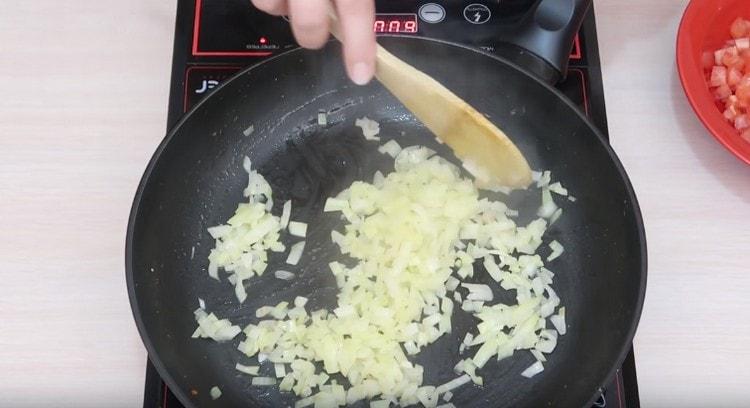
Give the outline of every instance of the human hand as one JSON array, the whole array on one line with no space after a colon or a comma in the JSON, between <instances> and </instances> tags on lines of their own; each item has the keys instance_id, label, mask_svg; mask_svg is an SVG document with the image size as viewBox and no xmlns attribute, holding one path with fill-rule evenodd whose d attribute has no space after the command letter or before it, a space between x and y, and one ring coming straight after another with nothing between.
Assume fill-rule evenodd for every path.
<instances>
[{"instance_id":1,"label":"human hand","mask_svg":"<svg viewBox=\"0 0 750 408\"><path fill-rule=\"evenodd\" d=\"M323 47L329 37L329 22L328 11L330 2L335 5L339 20L344 57L347 72L352 81L360 85L364 85L372 79L375 71L375 64L376 42L373 27L375 16L374 0L252 0L253 4L259 9L273 15L288 15L291 22L292 30L297 41L304 48L317 49Z\"/></svg>"}]
</instances>

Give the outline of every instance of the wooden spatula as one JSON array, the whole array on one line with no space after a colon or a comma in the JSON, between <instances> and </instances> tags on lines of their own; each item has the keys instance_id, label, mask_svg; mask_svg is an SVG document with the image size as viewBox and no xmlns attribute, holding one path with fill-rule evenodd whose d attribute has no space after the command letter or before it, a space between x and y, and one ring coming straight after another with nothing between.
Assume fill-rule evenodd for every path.
<instances>
[{"instance_id":1,"label":"wooden spatula","mask_svg":"<svg viewBox=\"0 0 750 408\"><path fill-rule=\"evenodd\" d=\"M376 78L408 109L429 129L442 141L452 148L458 158L462 160L465 168L475 176L477 184L483 188L493 189L498 187L525 188L530 184L532 179L530 167L522 154L505 133L490 122L486 117L433 78L405 62L378 45L377 47ZM331 10L331 32L339 40L338 18Z\"/></svg>"},{"instance_id":2,"label":"wooden spatula","mask_svg":"<svg viewBox=\"0 0 750 408\"><path fill-rule=\"evenodd\" d=\"M451 147L458 158L464 162L464 167L475 176L479 186L486 188L502 187L525 188L532 182L531 170L524 156L508 137L482 114L433 78L405 62L378 45L377 52L376 78L408 109L429 129L441 140Z\"/></svg>"}]
</instances>

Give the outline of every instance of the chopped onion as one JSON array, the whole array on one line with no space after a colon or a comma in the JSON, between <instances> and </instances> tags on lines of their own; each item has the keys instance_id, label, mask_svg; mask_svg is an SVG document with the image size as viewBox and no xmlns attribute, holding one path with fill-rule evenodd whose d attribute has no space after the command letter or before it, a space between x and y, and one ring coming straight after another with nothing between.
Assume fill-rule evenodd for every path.
<instances>
[{"instance_id":1,"label":"chopped onion","mask_svg":"<svg viewBox=\"0 0 750 408\"><path fill-rule=\"evenodd\" d=\"M291 235L304 238L306 236L307 228L307 224L302 222L290 221L288 227Z\"/></svg>"},{"instance_id":2,"label":"chopped onion","mask_svg":"<svg viewBox=\"0 0 750 408\"><path fill-rule=\"evenodd\" d=\"M221 280L219 278L219 269L218 267L215 263L211 262L208 265L208 276L209 276L217 280Z\"/></svg>"},{"instance_id":3,"label":"chopped onion","mask_svg":"<svg viewBox=\"0 0 750 408\"><path fill-rule=\"evenodd\" d=\"M253 376L257 376L259 373L259 367L257 366L247 366L237 363L235 367L236 370L249 375Z\"/></svg>"},{"instance_id":4,"label":"chopped onion","mask_svg":"<svg viewBox=\"0 0 750 408\"><path fill-rule=\"evenodd\" d=\"M295 278L295 274L291 272L283 270L277 270L274 274L277 279L286 280L290 280L294 278Z\"/></svg>"},{"instance_id":5,"label":"chopped onion","mask_svg":"<svg viewBox=\"0 0 750 408\"><path fill-rule=\"evenodd\" d=\"M325 126L328 124L326 112L319 112L317 116L317 121L318 125Z\"/></svg>"},{"instance_id":6,"label":"chopped onion","mask_svg":"<svg viewBox=\"0 0 750 408\"><path fill-rule=\"evenodd\" d=\"M443 400L447 402L448 402L452 399L453 395L454 394L450 391L446 391L442 396Z\"/></svg>"},{"instance_id":7,"label":"chopped onion","mask_svg":"<svg viewBox=\"0 0 750 408\"><path fill-rule=\"evenodd\" d=\"M449 402L452 390L471 381L482 386L483 380L478 372L494 357L498 360L510 357L517 350L530 350L540 364L556 346L561 312L552 316L560 301L551 286L554 277L537 254L548 226L563 214L550 195L567 192L558 182L550 185L551 173L534 173L535 182L543 188L540 217L522 226L509 217L519 214L501 202L479 197L476 183L461 176L460 170L424 146L401 147L393 140L380 147L381 152L395 157L395 171L389 174L375 173L372 184L358 181L325 203L324 212L338 211L346 224L330 235L348 264L333 261L328 265L338 288L336 306L329 310L306 311L307 298L297 297L292 308L287 301L255 310L259 321L244 328L245 339L237 347L244 354L274 364L275 378L257 376L257 371L238 364L236 369L254 372L253 385L273 385L280 380L279 389L301 397L294 406L341 406L368 399L374 407L421 405L436 408L440 394ZM209 260L209 273L218 276L218 268L224 268L237 291L244 291L244 281L263 273L269 260L266 251L284 251L279 232L287 227L291 236L305 237L307 224L290 221L292 202L285 202L280 219L269 213L273 206L270 185L254 170L248 158L243 164L248 172L247 204L242 204L235 215L225 224L208 231L224 247ZM468 333L458 347L460 353L476 345L475 355L459 362L455 369L459 377L440 386L423 385L424 368L408 359L452 330L451 317L457 304L478 318L477 334ZM492 285L459 281L474 276L474 263L481 259L495 286L516 291L516 303L496 303ZM357 121L367 140L376 140L380 125L365 118ZM286 262L297 266L306 247L304 241L291 245ZM329 377L338 372L348 382L348 390ZM292 279L294 273L278 270L273 274L280 279ZM237 330L227 321L218 338ZM459 284L469 291L464 300L457 289ZM548 329L548 318L558 331ZM235 237L253 241L239 241L232 247ZM238 225L243 227L242 234L235 232Z\"/></svg>"},{"instance_id":8,"label":"chopped onion","mask_svg":"<svg viewBox=\"0 0 750 408\"><path fill-rule=\"evenodd\" d=\"M454 307L453 303L450 299L446 298L442 298L441 301L441 311L447 316L451 316Z\"/></svg>"},{"instance_id":9,"label":"chopped onion","mask_svg":"<svg viewBox=\"0 0 750 408\"><path fill-rule=\"evenodd\" d=\"M282 319L286 317L288 310L288 302L281 302L271 310L271 311L270 315L276 319Z\"/></svg>"},{"instance_id":10,"label":"chopped onion","mask_svg":"<svg viewBox=\"0 0 750 408\"><path fill-rule=\"evenodd\" d=\"M199 308L204 310L206 309L206 305L204 300L202 298L198 298Z\"/></svg>"},{"instance_id":11,"label":"chopped onion","mask_svg":"<svg viewBox=\"0 0 750 408\"><path fill-rule=\"evenodd\" d=\"M287 264L293 265L297 265L303 253L305 245L305 241L302 241L295 244L291 247L290 252L286 261Z\"/></svg>"},{"instance_id":12,"label":"chopped onion","mask_svg":"<svg viewBox=\"0 0 750 408\"><path fill-rule=\"evenodd\" d=\"M200 308L194 311L195 318L198 325L198 327L192 335L193 338L210 338L215 341L222 342L231 340L239 334L242 330L237 326L233 326L228 319L219 319L212 313L208 315L204 309Z\"/></svg>"},{"instance_id":13,"label":"chopped onion","mask_svg":"<svg viewBox=\"0 0 750 408\"><path fill-rule=\"evenodd\" d=\"M267 377L254 377L252 380L251 384L254 386L269 386L274 385L276 384L276 380L275 378Z\"/></svg>"},{"instance_id":14,"label":"chopped onion","mask_svg":"<svg viewBox=\"0 0 750 408\"><path fill-rule=\"evenodd\" d=\"M536 179L536 188L540 188L548 186L551 180L551 172L549 171L543 171L539 176L537 181ZM533 177L533 172L532 175Z\"/></svg>"},{"instance_id":15,"label":"chopped onion","mask_svg":"<svg viewBox=\"0 0 750 408\"><path fill-rule=\"evenodd\" d=\"M225 236L230 232L231 232L231 226L222 225L221 226L217 226L208 228L207 230L212 237L216 239L221 238Z\"/></svg>"},{"instance_id":16,"label":"chopped onion","mask_svg":"<svg viewBox=\"0 0 750 408\"><path fill-rule=\"evenodd\" d=\"M237 279L236 274L232 276L236 279L235 286L235 295L241 304L245 301L247 297L247 293L245 289L244 284L242 279Z\"/></svg>"},{"instance_id":17,"label":"chopped onion","mask_svg":"<svg viewBox=\"0 0 750 408\"><path fill-rule=\"evenodd\" d=\"M304 308L308 301L308 298L300 296L297 296L294 301L294 303L295 307L302 308Z\"/></svg>"},{"instance_id":18,"label":"chopped onion","mask_svg":"<svg viewBox=\"0 0 750 408\"><path fill-rule=\"evenodd\" d=\"M483 381L482 377L478 376L476 373L477 366L474 363L472 359L465 359L458 363L454 369L456 371L460 373L463 372L467 374L475 384L483 385Z\"/></svg>"},{"instance_id":19,"label":"chopped onion","mask_svg":"<svg viewBox=\"0 0 750 408\"><path fill-rule=\"evenodd\" d=\"M295 403L295 408L304 408L312 405L315 404L316 397L317 395L316 396L312 396L299 400Z\"/></svg>"},{"instance_id":20,"label":"chopped onion","mask_svg":"<svg viewBox=\"0 0 750 408\"><path fill-rule=\"evenodd\" d=\"M324 206L324 212L329 212L342 211L348 208L348 201L342 199L332 198L328 198Z\"/></svg>"},{"instance_id":21,"label":"chopped onion","mask_svg":"<svg viewBox=\"0 0 750 408\"><path fill-rule=\"evenodd\" d=\"M407 354L412 355L419 353L419 349L414 342L410 341L408 341L403 344Z\"/></svg>"},{"instance_id":22,"label":"chopped onion","mask_svg":"<svg viewBox=\"0 0 750 408\"><path fill-rule=\"evenodd\" d=\"M545 369L540 361L537 361L534 363L522 372L521 375L527 378L531 378L540 373Z\"/></svg>"},{"instance_id":23,"label":"chopped onion","mask_svg":"<svg viewBox=\"0 0 750 408\"><path fill-rule=\"evenodd\" d=\"M401 150L395 159L395 163L394 164L397 172L407 172L418 167L424 168L422 164L426 162L436 154L435 150L422 146L410 146ZM453 165L451 164L440 162L441 165L445 165L447 170L453 172ZM435 162L438 162L437 157Z\"/></svg>"},{"instance_id":24,"label":"chopped onion","mask_svg":"<svg viewBox=\"0 0 750 408\"><path fill-rule=\"evenodd\" d=\"M437 404L438 395L436 391L436 387L430 386L424 386L419 388L416 392L417 397L420 402L427 408L436 408Z\"/></svg>"},{"instance_id":25,"label":"chopped onion","mask_svg":"<svg viewBox=\"0 0 750 408\"><path fill-rule=\"evenodd\" d=\"M390 140L378 148L378 151L383 154L387 154L394 158L398 156L402 149L400 145L394 140Z\"/></svg>"},{"instance_id":26,"label":"chopped onion","mask_svg":"<svg viewBox=\"0 0 750 408\"><path fill-rule=\"evenodd\" d=\"M561 307L558 312L559 313L550 317L550 321L560 335L565 335L567 331L565 316L565 307Z\"/></svg>"},{"instance_id":27,"label":"chopped onion","mask_svg":"<svg viewBox=\"0 0 750 408\"><path fill-rule=\"evenodd\" d=\"M226 272L230 273L229 280L234 286L236 298L243 303L247 296L244 281L255 276L260 276L266 271L268 250L278 250L284 247L279 240L281 227L279 218L274 216L270 212L272 205L272 193L270 185L261 175L252 169L252 164L249 158L245 157L243 161L243 166L248 175L248 185L243 194L248 198L248 203L241 203L237 208L234 214L225 224L209 228L208 232L216 240L215 245L209 255L208 273L210 277L219 280L218 273L219 268L223 268Z\"/></svg>"},{"instance_id":28,"label":"chopped onion","mask_svg":"<svg viewBox=\"0 0 750 408\"><path fill-rule=\"evenodd\" d=\"M380 127L378 122L371 120L366 117L355 120L355 126L360 127L366 140L378 141L381 139L377 136L380 131Z\"/></svg>"},{"instance_id":29,"label":"chopped onion","mask_svg":"<svg viewBox=\"0 0 750 408\"><path fill-rule=\"evenodd\" d=\"M437 387L435 391L439 394L442 394L448 392L457 388L467 383L471 382L471 378L466 374L463 375Z\"/></svg>"},{"instance_id":30,"label":"chopped onion","mask_svg":"<svg viewBox=\"0 0 750 408\"><path fill-rule=\"evenodd\" d=\"M216 400L221 397L222 393L222 392L218 386L213 386L210 390L210 395L212 399L212 400Z\"/></svg>"},{"instance_id":31,"label":"chopped onion","mask_svg":"<svg viewBox=\"0 0 750 408\"><path fill-rule=\"evenodd\" d=\"M468 300L464 300L461 305L462 310L466 312L472 312L477 311L474 307L474 302L470 300L466 299Z\"/></svg>"},{"instance_id":32,"label":"chopped onion","mask_svg":"<svg viewBox=\"0 0 750 408\"><path fill-rule=\"evenodd\" d=\"M537 213L538 216L545 218L550 218L558 208L554 201L552 197L549 189L546 188L542 190L542 204Z\"/></svg>"},{"instance_id":33,"label":"chopped onion","mask_svg":"<svg viewBox=\"0 0 750 408\"><path fill-rule=\"evenodd\" d=\"M250 126L246 128L243 132L243 135L246 137L250 136L254 131L254 127L255 126L251 125Z\"/></svg>"},{"instance_id":34,"label":"chopped onion","mask_svg":"<svg viewBox=\"0 0 750 408\"><path fill-rule=\"evenodd\" d=\"M555 331L549 330L542 330L541 334L543 339L540 339L536 345L536 349L542 352L548 354L552 352L556 348L557 342L557 335Z\"/></svg>"},{"instance_id":35,"label":"chopped onion","mask_svg":"<svg viewBox=\"0 0 750 408\"><path fill-rule=\"evenodd\" d=\"M550 191L551 191L559 195L566 196L568 195L568 191L562 186L560 182L556 182L548 186Z\"/></svg>"},{"instance_id":36,"label":"chopped onion","mask_svg":"<svg viewBox=\"0 0 750 408\"><path fill-rule=\"evenodd\" d=\"M542 318L546 318L552 315L555 309L560 303L560 299L549 285L544 287L548 294L548 298L542 301L541 304L540 311L539 311Z\"/></svg>"},{"instance_id":37,"label":"chopped onion","mask_svg":"<svg viewBox=\"0 0 750 408\"><path fill-rule=\"evenodd\" d=\"M536 359L537 360L541 362L545 362L547 361L546 358L543 353L536 349L531 349L530 351L531 353Z\"/></svg>"},{"instance_id":38,"label":"chopped onion","mask_svg":"<svg viewBox=\"0 0 750 408\"><path fill-rule=\"evenodd\" d=\"M295 380L293 375L292 373L288 373L282 380L279 384L279 390L283 392L289 392L293 390Z\"/></svg>"},{"instance_id":39,"label":"chopped onion","mask_svg":"<svg viewBox=\"0 0 750 408\"><path fill-rule=\"evenodd\" d=\"M564 248L558 241L554 240L549 245L549 246L552 251L550 255L548 256L547 261L551 261L557 258L564 252Z\"/></svg>"},{"instance_id":40,"label":"chopped onion","mask_svg":"<svg viewBox=\"0 0 750 408\"><path fill-rule=\"evenodd\" d=\"M256 313L255 313L257 318L261 318L265 317L269 315L273 309L273 307L268 306L264 306L257 309L256 308Z\"/></svg>"},{"instance_id":41,"label":"chopped onion","mask_svg":"<svg viewBox=\"0 0 750 408\"><path fill-rule=\"evenodd\" d=\"M488 255L484 257L484 260L483 264L485 268L488 273L496 282L500 282L502 274L500 269L494 261L493 257Z\"/></svg>"},{"instance_id":42,"label":"chopped onion","mask_svg":"<svg viewBox=\"0 0 750 408\"><path fill-rule=\"evenodd\" d=\"M274 364L274 368L275 376L278 378L282 378L286 376L286 372L284 364L280 363L276 363Z\"/></svg>"},{"instance_id":43,"label":"chopped onion","mask_svg":"<svg viewBox=\"0 0 750 408\"><path fill-rule=\"evenodd\" d=\"M549 225L551 225L553 224L559 219L563 212L563 209L561 208L557 208L550 218Z\"/></svg>"},{"instance_id":44,"label":"chopped onion","mask_svg":"<svg viewBox=\"0 0 750 408\"><path fill-rule=\"evenodd\" d=\"M459 280L451 276L446 280L446 282L445 286L448 291L455 291L458 286L459 286L460 282Z\"/></svg>"},{"instance_id":45,"label":"chopped onion","mask_svg":"<svg viewBox=\"0 0 750 408\"><path fill-rule=\"evenodd\" d=\"M465 288L469 290L468 300L481 301L492 301L494 297L493 293L491 289L488 285L480 284L475 284L464 283L460 284Z\"/></svg>"},{"instance_id":46,"label":"chopped onion","mask_svg":"<svg viewBox=\"0 0 750 408\"><path fill-rule=\"evenodd\" d=\"M292 206L292 202L293 201L289 200L284 203L282 211L282 214L280 218L280 225L281 229L286 229L289 223L291 214Z\"/></svg>"}]
</instances>

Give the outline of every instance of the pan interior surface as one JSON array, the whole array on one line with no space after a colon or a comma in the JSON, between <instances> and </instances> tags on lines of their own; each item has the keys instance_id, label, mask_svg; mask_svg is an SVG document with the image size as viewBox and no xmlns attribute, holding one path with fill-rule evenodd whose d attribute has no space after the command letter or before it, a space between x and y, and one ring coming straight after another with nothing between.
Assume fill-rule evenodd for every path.
<instances>
[{"instance_id":1,"label":"pan interior surface","mask_svg":"<svg viewBox=\"0 0 750 408\"><path fill-rule=\"evenodd\" d=\"M321 213L324 202L356 180L371 181L375 170L389 171L393 160L377 151L377 143L365 140L353 120L366 116L381 123L382 143L393 138L402 146L425 145L453 160L453 156L378 83L358 88L346 80L336 43L321 51L294 50L248 70L228 82L186 116L158 148L138 190L128 230L126 259L130 297L138 326L154 364L181 401L188 406L292 406L297 398L274 387L252 387L250 377L233 369L236 363L252 364L237 348L241 335L229 344L189 338L196 327L192 311L198 307L198 297L206 300L207 310L242 327L256 322L255 309L302 296L309 297L308 310L335 305L337 290L327 264L341 255L330 239L330 229L342 226L337 214ZM565 246L565 254L547 266L556 274L554 286L567 310L568 330L546 362L544 372L528 380L519 374L535 361L529 352L519 351L511 358L496 363L493 359L481 371L485 386L467 385L455 391L452 403L460 407L500 407L581 406L590 400L624 358L639 318L645 289L646 257L642 221L630 183L612 151L584 117L558 93L502 60L459 46L415 38L384 38L382 45L441 82L486 115L512 138L535 170L548 170L578 199L575 203L556 197L565 214L546 232L545 243L555 239ZM241 306L227 281L218 282L207 276L208 255L214 243L205 229L226 222L241 201L248 178L241 165L245 155L273 187L276 216L285 200L293 200L293 219L309 223L306 250L297 268L285 264L286 254L271 253L267 273L247 281L248 299ZM472 354L458 355L458 345L477 320L457 309L453 318L453 332L440 338L412 360L425 367L424 384L438 385L455 378L454 364ZM509 195L508 206L521 210L520 225L532 218L541 201L538 193L532 190ZM289 282L274 278L273 270L290 270L298 276ZM224 393L218 401L211 400L208 389L217 385ZM473 282L490 283L489 276L477 268ZM327 126L317 124L318 112L327 113Z\"/></svg>"}]
</instances>

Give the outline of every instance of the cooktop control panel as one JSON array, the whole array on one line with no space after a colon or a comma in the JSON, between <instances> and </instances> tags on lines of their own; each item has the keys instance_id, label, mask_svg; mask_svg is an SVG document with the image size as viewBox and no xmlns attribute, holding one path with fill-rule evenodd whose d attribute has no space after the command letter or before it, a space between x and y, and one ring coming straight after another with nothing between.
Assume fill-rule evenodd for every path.
<instances>
[{"instance_id":1,"label":"cooktop control panel","mask_svg":"<svg viewBox=\"0 0 750 408\"><path fill-rule=\"evenodd\" d=\"M514 27L533 6L535 0L486 0L474 2L460 1L396 0L381 0L376 2L377 15L373 30L380 35L413 35L446 40L483 48L492 51L498 39L506 32L513 32ZM271 16L261 12L252 5L249 0L196 0L195 5L195 28L193 33L191 53L193 57L267 57L288 49L296 47L287 18Z\"/></svg>"}]
</instances>

